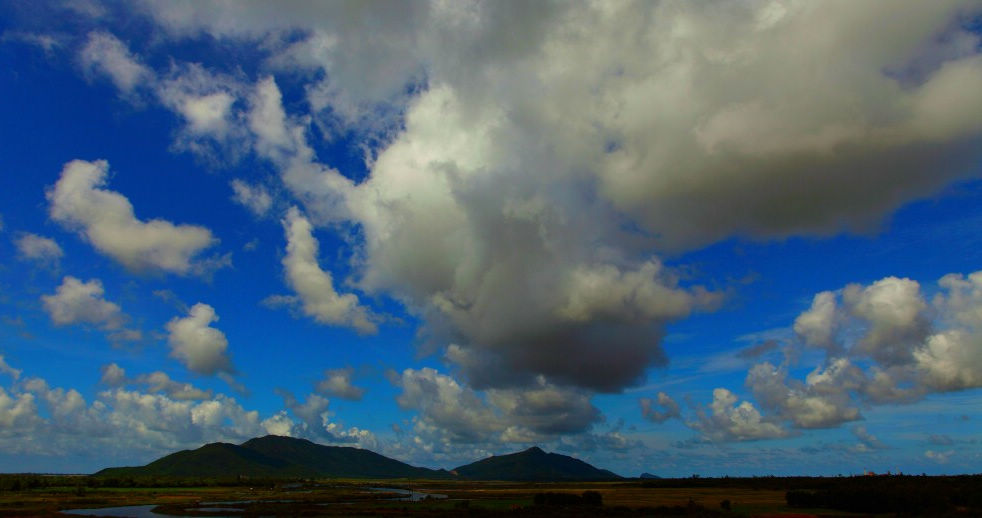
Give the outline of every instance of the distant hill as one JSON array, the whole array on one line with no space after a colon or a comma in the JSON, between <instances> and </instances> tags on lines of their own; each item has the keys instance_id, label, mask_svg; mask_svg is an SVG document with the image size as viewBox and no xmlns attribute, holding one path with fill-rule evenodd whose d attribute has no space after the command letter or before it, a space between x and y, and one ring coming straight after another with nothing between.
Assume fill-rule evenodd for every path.
<instances>
[{"instance_id":1,"label":"distant hill","mask_svg":"<svg viewBox=\"0 0 982 518\"><path fill-rule=\"evenodd\" d=\"M107 468L94 475L99 476L163 476L186 477L223 477L238 476L263 477L299 477L378 478L424 478L435 479L453 477L447 471L414 467L368 450L350 447L323 446L304 439L270 435L260 438L254 438L240 445L224 443L211 443L194 450L185 450L168 455L141 467L129 467Z\"/></svg>"},{"instance_id":2,"label":"distant hill","mask_svg":"<svg viewBox=\"0 0 982 518\"><path fill-rule=\"evenodd\" d=\"M524 451L506 455L494 456L466 465L455 468L453 471L461 477L474 480L542 481L577 480L612 480L622 478L607 470L599 469L575 458L559 454L545 452L536 446Z\"/></svg>"},{"instance_id":3,"label":"distant hill","mask_svg":"<svg viewBox=\"0 0 982 518\"><path fill-rule=\"evenodd\" d=\"M649 472L644 472L638 477L641 479L661 479L662 477L648 473Z\"/></svg>"}]
</instances>

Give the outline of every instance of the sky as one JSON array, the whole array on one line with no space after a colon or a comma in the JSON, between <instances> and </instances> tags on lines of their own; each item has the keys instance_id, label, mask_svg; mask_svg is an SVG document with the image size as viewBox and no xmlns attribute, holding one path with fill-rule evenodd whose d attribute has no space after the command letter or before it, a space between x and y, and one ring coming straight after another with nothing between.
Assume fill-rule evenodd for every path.
<instances>
[{"instance_id":1,"label":"sky","mask_svg":"<svg viewBox=\"0 0 982 518\"><path fill-rule=\"evenodd\" d=\"M370 449L414 465L448 468L537 445L628 476L838 475L864 472L975 473L982 469L982 1L832 1L448 2L2 1L0 8L0 471L88 473L108 466L140 465L177 450L274 434Z\"/></svg>"}]
</instances>

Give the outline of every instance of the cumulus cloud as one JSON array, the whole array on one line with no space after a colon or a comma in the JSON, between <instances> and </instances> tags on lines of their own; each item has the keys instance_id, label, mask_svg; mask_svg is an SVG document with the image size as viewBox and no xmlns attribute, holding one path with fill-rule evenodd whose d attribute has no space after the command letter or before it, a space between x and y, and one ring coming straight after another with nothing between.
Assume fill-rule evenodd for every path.
<instances>
[{"instance_id":1,"label":"cumulus cloud","mask_svg":"<svg viewBox=\"0 0 982 518\"><path fill-rule=\"evenodd\" d=\"M709 412L700 409L696 420L687 424L691 427L701 432L705 438L715 441L742 441L768 439L787 437L790 432L778 424L763 417L759 410L749 401L743 401L735 405L738 400L737 396L725 388L716 388L713 392L713 400L709 407Z\"/></svg>"},{"instance_id":2,"label":"cumulus cloud","mask_svg":"<svg viewBox=\"0 0 982 518\"><path fill-rule=\"evenodd\" d=\"M245 207L258 217L262 217L267 214L272 205L272 197L266 188L261 185L254 186L235 178L230 184L233 190L233 201Z\"/></svg>"},{"instance_id":3,"label":"cumulus cloud","mask_svg":"<svg viewBox=\"0 0 982 518\"><path fill-rule=\"evenodd\" d=\"M209 165L221 166L237 162L248 151L248 131L245 126L242 111L235 109L236 103L244 96L245 86L235 77L212 72L197 63L184 64L173 64L165 76L154 84L154 92L161 103L181 119L184 124L174 137L174 150L189 151Z\"/></svg>"},{"instance_id":4,"label":"cumulus cloud","mask_svg":"<svg viewBox=\"0 0 982 518\"><path fill-rule=\"evenodd\" d=\"M672 418L681 418L681 413L679 405L669 396L663 392L659 392L657 396L657 401L647 398L640 398L639 401L644 418L656 423L662 423Z\"/></svg>"},{"instance_id":5,"label":"cumulus cloud","mask_svg":"<svg viewBox=\"0 0 982 518\"><path fill-rule=\"evenodd\" d=\"M125 328L126 323L130 320L118 305L105 299L102 282L97 278L84 282L72 276L65 276L54 294L40 296L45 310L56 325L67 325L80 323L93 325L109 333L110 338L122 340L138 340L142 337L140 331Z\"/></svg>"},{"instance_id":6,"label":"cumulus cloud","mask_svg":"<svg viewBox=\"0 0 982 518\"><path fill-rule=\"evenodd\" d=\"M783 418L790 419L796 428L823 428L834 427L846 422L858 420L861 416L851 397L851 393L861 388L865 378L862 371L847 360L841 358L832 361L825 369L817 368L808 375L805 384L788 378L786 369L775 367L767 362L756 365L748 372L746 383L762 406Z\"/></svg>"},{"instance_id":7,"label":"cumulus cloud","mask_svg":"<svg viewBox=\"0 0 982 518\"><path fill-rule=\"evenodd\" d=\"M413 427L417 440L446 449L456 445L468 445L487 448L506 443L538 443L553 440L560 436L581 435L603 420L602 413L591 403L589 393L579 389L553 385L541 376L530 386L506 389L490 389L481 393L461 384L454 378L428 367L419 370L407 369L400 374L392 373L393 382L402 389L396 400L402 408L418 411Z\"/></svg>"},{"instance_id":8,"label":"cumulus cloud","mask_svg":"<svg viewBox=\"0 0 982 518\"><path fill-rule=\"evenodd\" d=\"M206 273L227 264L227 258L203 259L198 257L201 252L218 242L205 227L183 224L177 225L161 219L142 221L135 216L133 207L129 200L120 193L104 189L107 179L109 164L104 160L93 161L74 160L65 164L58 181L46 192L51 219L76 232L100 252L111 257L133 272L156 271L185 275L191 273Z\"/></svg>"},{"instance_id":9,"label":"cumulus cloud","mask_svg":"<svg viewBox=\"0 0 982 518\"><path fill-rule=\"evenodd\" d=\"M261 78L248 98L246 120L257 155L269 159L316 225L351 221L359 228L360 287L369 292L393 294L425 322L424 334L431 348L454 344L503 369L473 369L465 377L482 388L534 383L537 376L594 390L617 391L640 381L646 368L666 361L658 344L666 322L718 304L718 298L681 281L656 255L688 250L733 235L767 238L873 229L892 209L969 173L978 161L982 126L971 107L982 107L982 68L977 36L951 20L976 8L955 0L942 2L862 3L820 9L804 4L747 3L729 8L680 2L610 4L546 4L515 10L511 4L415 2L388 9L292 5L276 7L232 4L148 4L143 7L173 38L202 34L261 43L272 71L307 72L317 80L304 86L313 114L288 114L274 77ZM370 176L357 185L333 168L318 162L304 135L311 122L365 136ZM869 352L889 356L887 335L870 336ZM829 347L832 334L807 338ZM497 379L482 372L520 372ZM810 334L806 317L798 331ZM612 289L591 289L599 281ZM833 40L809 35L836 34Z\"/></svg>"},{"instance_id":10,"label":"cumulus cloud","mask_svg":"<svg viewBox=\"0 0 982 518\"><path fill-rule=\"evenodd\" d=\"M37 262L48 265L56 265L61 258L63 257L64 253L60 246L53 240L49 238L30 233L25 233L16 239L15 244L20 258Z\"/></svg>"},{"instance_id":11,"label":"cumulus cloud","mask_svg":"<svg viewBox=\"0 0 982 518\"><path fill-rule=\"evenodd\" d=\"M354 369L350 367L339 369L330 369L325 372L325 378L317 383L316 390L321 393L344 399L353 400L361 400L365 390L352 384L352 380L354 373Z\"/></svg>"},{"instance_id":12,"label":"cumulus cloud","mask_svg":"<svg viewBox=\"0 0 982 518\"><path fill-rule=\"evenodd\" d=\"M377 329L376 321L378 317L367 307L360 304L358 297L352 293L341 294L336 291L332 274L322 269L318 263L318 241L314 238L312 225L295 207L291 207L283 221L287 242L287 254L282 260L288 285L297 293L299 305L304 314L323 324L351 326L361 333L375 333Z\"/></svg>"},{"instance_id":13,"label":"cumulus cloud","mask_svg":"<svg viewBox=\"0 0 982 518\"><path fill-rule=\"evenodd\" d=\"M285 390L276 391L283 397L284 403L290 414L298 418L299 422L294 421L284 412L277 425L290 436L306 437L331 444L340 444L355 445L359 447L372 449L378 447L378 441L374 434L370 431L354 427L345 428L341 425L330 420L329 400L317 394L309 394L302 403L293 394Z\"/></svg>"},{"instance_id":14,"label":"cumulus cloud","mask_svg":"<svg viewBox=\"0 0 982 518\"><path fill-rule=\"evenodd\" d=\"M405 369L395 382L403 390L396 400L403 409L413 409L420 412L423 426L435 427L449 436L449 440L456 442L471 442L486 441L492 433L504 430L500 419L474 391L460 384L450 376L444 375L429 367L418 369Z\"/></svg>"},{"instance_id":15,"label":"cumulus cloud","mask_svg":"<svg viewBox=\"0 0 982 518\"><path fill-rule=\"evenodd\" d=\"M101 374L100 379L100 384L112 387L116 387L123 386L127 381L125 370L115 363L111 363L103 366L100 369Z\"/></svg>"},{"instance_id":16,"label":"cumulus cloud","mask_svg":"<svg viewBox=\"0 0 982 518\"><path fill-rule=\"evenodd\" d=\"M171 349L171 356L179 360L190 370L198 374L211 375L222 373L230 374L234 371L231 361L227 354L228 341L223 332L209 325L219 319L213 307L207 304L199 302L190 308L187 316L174 318L167 323L165 327L168 333L168 342Z\"/></svg>"},{"instance_id":17,"label":"cumulus cloud","mask_svg":"<svg viewBox=\"0 0 982 518\"><path fill-rule=\"evenodd\" d=\"M748 371L746 384L769 419L788 422L794 428L826 428L861 419L859 405L902 404L917 401L932 393L958 391L982 387L982 271L969 274L947 274L937 282L938 290L929 304L917 281L890 276L865 285L850 284L837 291L826 291L816 295L810 307L794 320L794 330L801 346L822 348L826 353L824 360L801 381L789 376L787 365L776 366L768 362L757 363ZM858 428L857 433L866 449L876 449L874 440L863 440L865 429ZM708 420L704 418L694 424L696 429L704 429ZM716 434L721 438L740 439L737 435Z\"/></svg>"},{"instance_id":18,"label":"cumulus cloud","mask_svg":"<svg viewBox=\"0 0 982 518\"><path fill-rule=\"evenodd\" d=\"M316 83L303 85L315 113L290 114L274 77L261 78L247 95L245 120L256 155L269 160L310 218L287 218L287 222L356 229L353 285L363 293L393 295L423 322L424 353L446 347L471 389L507 390L551 385L614 393L641 381L647 368L667 361L659 344L666 323L719 305L720 296L697 286L662 258L733 236L761 239L872 230L895 208L972 173L982 151L982 65L977 36L953 20L979 9L969 1L844 3L825 8L793 3L745 3L730 7L677 1L615 4L543 4L517 10L505 3L411 2L386 10L292 4L287 6L153 3L142 7L174 37L202 34L261 43L272 71L310 72ZM834 353L814 379L830 376L836 358L861 355L883 365L880 380L928 380L954 367L939 360L967 350L962 337L951 334L924 349L928 308L916 305L919 290L903 279L884 279L881 284L822 294L793 327L802 341ZM302 293L284 259L289 282L304 313L323 321L373 331L375 324L354 294L338 295L332 276L317 265L316 255L287 252L320 288ZM760 386L790 387L796 398L773 398L774 409L802 428L849 419L852 407L818 381L797 385L773 367ZM313 121L327 128L385 127L384 138L365 140L368 176L357 184L317 158L306 138ZM975 384L974 378L958 375L954 387ZM302 224L298 242L316 243ZM753 414L742 405L721 417Z\"/></svg>"},{"instance_id":19,"label":"cumulus cloud","mask_svg":"<svg viewBox=\"0 0 982 518\"><path fill-rule=\"evenodd\" d=\"M155 75L153 71L138 61L123 42L110 33L94 31L89 33L87 42L78 55L84 71L91 73L97 72L107 76L119 90L125 93L130 93L136 88L154 80Z\"/></svg>"},{"instance_id":20,"label":"cumulus cloud","mask_svg":"<svg viewBox=\"0 0 982 518\"><path fill-rule=\"evenodd\" d=\"M162 393L175 400L203 400L212 398L212 391L200 389L189 383L184 383L173 380L166 372L158 371L139 375L134 378L127 377L124 369L113 362L100 368L101 373L100 384L114 388L132 385L143 385L149 393Z\"/></svg>"}]
</instances>

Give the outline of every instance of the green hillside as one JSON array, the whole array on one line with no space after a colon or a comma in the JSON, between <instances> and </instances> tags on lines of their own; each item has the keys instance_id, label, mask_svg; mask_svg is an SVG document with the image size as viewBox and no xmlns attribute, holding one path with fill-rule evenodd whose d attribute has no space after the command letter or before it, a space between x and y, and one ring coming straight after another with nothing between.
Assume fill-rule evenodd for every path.
<instances>
[{"instance_id":1,"label":"green hillside","mask_svg":"<svg viewBox=\"0 0 982 518\"><path fill-rule=\"evenodd\" d=\"M507 455L495 456L453 469L460 477L475 480L540 481L561 481L576 480L591 481L620 479L621 477L607 470L599 469L587 463L569 456L545 452L536 446L524 451Z\"/></svg>"},{"instance_id":2,"label":"green hillside","mask_svg":"<svg viewBox=\"0 0 982 518\"><path fill-rule=\"evenodd\" d=\"M185 450L168 455L141 467L108 468L98 472L95 476L144 476L211 477L246 476L255 477L298 477L381 478L447 478L452 476L446 471L414 467L367 450L349 447L324 446L306 440L269 435L265 437L252 439L240 445L224 443L211 443L194 450Z\"/></svg>"}]
</instances>

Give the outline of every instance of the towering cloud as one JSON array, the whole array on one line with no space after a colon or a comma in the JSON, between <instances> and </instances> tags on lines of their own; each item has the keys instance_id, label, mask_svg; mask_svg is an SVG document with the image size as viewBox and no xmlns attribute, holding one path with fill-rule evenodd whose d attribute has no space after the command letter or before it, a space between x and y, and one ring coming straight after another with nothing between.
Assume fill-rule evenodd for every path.
<instances>
[{"instance_id":1,"label":"towering cloud","mask_svg":"<svg viewBox=\"0 0 982 518\"><path fill-rule=\"evenodd\" d=\"M619 391L642 380L649 367L666 364L660 341L668 323L721 304L722 294L701 286L671 257L735 236L754 239L871 231L896 207L975 173L982 150L982 63L978 36L960 22L979 7L968 0L809 3L791 2L664 2L510 4L505 2L405 2L392 9L297 4L270 5L160 2L142 6L173 39L209 35L262 45L271 72L318 79L303 90L313 113L296 113L271 75L236 93L200 90L166 103L186 120L189 132L217 134L233 126L248 132L251 150L277 170L285 188L304 208L290 210L283 221L288 243L283 263L287 282L302 312L320 322L374 332L380 321L356 294L338 292L341 283L319 265L314 226L349 233L355 270L344 285L373 296L393 296L421 321L424 352L443 349L461 381L421 369L402 373L400 403L421 412L420 426L441 426L460 440L476 441L515 425L535 432L539 417L558 407L569 409L569 429L595 421L582 394ZM803 382L791 379L784 367L762 362L747 379L761 409L723 388L693 424L709 438L745 440L787 436L787 425L802 428L832 426L859 418L855 398L897 401L978 384L964 365L974 363L974 328L965 324L936 327L917 282L888 277L876 283L818 294L811 309L793 323L801 342L828 352L826 361ZM333 165L320 163L308 129L350 131L366 153L367 177L346 176ZM152 267L181 272L206 242L193 241L169 268L89 237L91 221L72 212L66 217L97 247L134 269ZM99 63L125 92L140 82L140 62L108 39ZM487 407L496 391L514 391L524 410ZM468 424L501 411L511 416L479 431ZM656 421L677 412L668 399L647 414ZM265 199L241 188L239 199L262 209ZM539 405L552 390L563 392L563 405ZM475 408L458 408L446 401L452 396L474 402ZM876 364L857 377L858 361Z\"/></svg>"}]
</instances>

